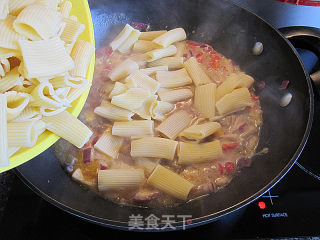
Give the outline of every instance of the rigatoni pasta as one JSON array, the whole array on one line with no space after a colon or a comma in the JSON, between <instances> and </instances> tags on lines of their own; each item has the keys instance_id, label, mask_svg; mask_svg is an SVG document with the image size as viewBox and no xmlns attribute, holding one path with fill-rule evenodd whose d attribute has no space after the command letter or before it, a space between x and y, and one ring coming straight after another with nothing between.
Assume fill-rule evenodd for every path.
<instances>
[{"instance_id":1,"label":"rigatoni pasta","mask_svg":"<svg viewBox=\"0 0 320 240\"><path fill-rule=\"evenodd\" d=\"M152 136L153 134L154 122L151 120L132 120L134 121L126 122L114 122L112 129L112 135L117 136L127 137L132 136L148 136L148 135Z\"/></svg>"},{"instance_id":2,"label":"rigatoni pasta","mask_svg":"<svg viewBox=\"0 0 320 240\"><path fill-rule=\"evenodd\" d=\"M182 69L174 71L157 71L156 74L156 80L160 82L160 86L164 88L173 88L180 87L188 85L192 83L192 79L189 76L187 72L183 67Z\"/></svg>"},{"instance_id":3,"label":"rigatoni pasta","mask_svg":"<svg viewBox=\"0 0 320 240\"><path fill-rule=\"evenodd\" d=\"M114 50L116 50L129 36L134 29L128 24L126 24L122 31L118 34L116 38L110 43L111 48Z\"/></svg>"},{"instance_id":4,"label":"rigatoni pasta","mask_svg":"<svg viewBox=\"0 0 320 240\"><path fill-rule=\"evenodd\" d=\"M99 191L103 191L122 190L130 188L136 188L143 184L145 180L144 173L142 169L109 169L107 170L102 170L98 171L98 187Z\"/></svg>"},{"instance_id":5,"label":"rigatoni pasta","mask_svg":"<svg viewBox=\"0 0 320 240\"><path fill-rule=\"evenodd\" d=\"M210 83L212 82L211 80L201 67L197 61L194 57L190 57L185 63L184 61L184 66L196 86Z\"/></svg>"},{"instance_id":6,"label":"rigatoni pasta","mask_svg":"<svg viewBox=\"0 0 320 240\"><path fill-rule=\"evenodd\" d=\"M88 141L92 134L92 131L85 125L79 120L67 111L64 111L60 113L53 116L47 117L43 117L42 120L46 123L46 127L48 130L65 139L77 147L80 148Z\"/></svg>"},{"instance_id":7,"label":"rigatoni pasta","mask_svg":"<svg viewBox=\"0 0 320 240\"><path fill-rule=\"evenodd\" d=\"M201 124L197 125L193 125L183 130L179 135L179 136L184 137L188 139L197 140L201 140L217 132L221 129L221 124L217 122L208 122Z\"/></svg>"},{"instance_id":8,"label":"rigatoni pasta","mask_svg":"<svg viewBox=\"0 0 320 240\"><path fill-rule=\"evenodd\" d=\"M215 141L204 143L199 143L201 144L195 143L179 142L177 153L178 155L178 163L181 164L188 164L201 163L215 160L222 156L222 149L221 144L219 140L215 140Z\"/></svg>"},{"instance_id":9,"label":"rigatoni pasta","mask_svg":"<svg viewBox=\"0 0 320 240\"><path fill-rule=\"evenodd\" d=\"M171 90L167 91L162 91L158 93L159 96L162 101L167 102L173 102L171 103L182 101L193 97L193 93L191 89L186 88L182 88L182 89Z\"/></svg>"},{"instance_id":10,"label":"rigatoni pasta","mask_svg":"<svg viewBox=\"0 0 320 240\"><path fill-rule=\"evenodd\" d=\"M205 85L196 86L195 91L194 104L196 109L198 110L202 117L208 118L212 118L215 116L216 96L216 84L214 83L210 83Z\"/></svg>"},{"instance_id":11,"label":"rigatoni pasta","mask_svg":"<svg viewBox=\"0 0 320 240\"><path fill-rule=\"evenodd\" d=\"M173 55L176 53L177 49L174 45L170 45L169 47L158 49L153 50L146 53L146 59L149 63L150 62L160 59L164 57L172 56Z\"/></svg>"},{"instance_id":12,"label":"rigatoni pasta","mask_svg":"<svg viewBox=\"0 0 320 240\"><path fill-rule=\"evenodd\" d=\"M251 96L247 88L239 88L226 95L219 100L216 104L216 107L220 115L224 115L244 109L245 107L252 106L253 102L252 104Z\"/></svg>"},{"instance_id":13,"label":"rigatoni pasta","mask_svg":"<svg viewBox=\"0 0 320 240\"><path fill-rule=\"evenodd\" d=\"M166 57L150 62L147 63L147 66L151 68L152 67L156 67L163 66L163 65L167 66L169 70L179 69L184 67L183 63L184 61L183 57L177 57L173 56L175 57Z\"/></svg>"},{"instance_id":14,"label":"rigatoni pasta","mask_svg":"<svg viewBox=\"0 0 320 240\"><path fill-rule=\"evenodd\" d=\"M19 14L14 22L13 26L16 32L19 33L29 39L34 40L49 39L55 36L57 33L61 23L61 16L59 16L57 12L42 5L38 4L34 4L27 7L22 10Z\"/></svg>"},{"instance_id":15,"label":"rigatoni pasta","mask_svg":"<svg viewBox=\"0 0 320 240\"><path fill-rule=\"evenodd\" d=\"M94 148L110 157L115 158L116 158L118 154L123 142L123 138L115 136L112 136L110 132L105 132L99 139L96 143L95 142Z\"/></svg>"},{"instance_id":16,"label":"rigatoni pasta","mask_svg":"<svg viewBox=\"0 0 320 240\"><path fill-rule=\"evenodd\" d=\"M157 31L154 31L142 32L140 36L139 37L140 40L146 40L151 41L167 32L166 30L161 30Z\"/></svg>"},{"instance_id":17,"label":"rigatoni pasta","mask_svg":"<svg viewBox=\"0 0 320 240\"><path fill-rule=\"evenodd\" d=\"M244 87L246 88L250 88L254 81L254 79L250 76L244 73L240 73L234 73L227 77L225 81L217 88L217 94L216 99L218 100L222 98L225 95L232 92L235 89Z\"/></svg>"},{"instance_id":18,"label":"rigatoni pasta","mask_svg":"<svg viewBox=\"0 0 320 240\"><path fill-rule=\"evenodd\" d=\"M130 74L139 69L139 67L137 63L129 59L127 59L115 67L108 75L111 80L114 81L120 80L122 78L126 77Z\"/></svg>"},{"instance_id":19,"label":"rigatoni pasta","mask_svg":"<svg viewBox=\"0 0 320 240\"><path fill-rule=\"evenodd\" d=\"M131 141L131 151L130 153L132 157L139 157L160 158L164 158L169 160L173 160L178 142L168 139L156 137L145 137L143 138Z\"/></svg>"},{"instance_id":20,"label":"rigatoni pasta","mask_svg":"<svg viewBox=\"0 0 320 240\"><path fill-rule=\"evenodd\" d=\"M19 42L26 70L26 78L41 78L46 77L50 78L66 72L74 68L74 63L71 57L67 53L65 49L63 41L57 37L53 37L53 38L46 40L33 41L21 40ZM34 53L38 53L35 55Z\"/></svg>"},{"instance_id":21,"label":"rigatoni pasta","mask_svg":"<svg viewBox=\"0 0 320 240\"><path fill-rule=\"evenodd\" d=\"M129 35L127 39L118 47L118 51L122 53L128 53L131 49L134 44L138 39L141 33L139 30L135 30L135 28Z\"/></svg>"},{"instance_id":22,"label":"rigatoni pasta","mask_svg":"<svg viewBox=\"0 0 320 240\"><path fill-rule=\"evenodd\" d=\"M71 56L74 62L74 67L70 72L71 75L77 77L81 77L85 78L89 64L94 53L95 48L92 44L88 42L83 40L78 40L80 41L77 41L71 52L70 56Z\"/></svg>"},{"instance_id":23,"label":"rigatoni pasta","mask_svg":"<svg viewBox=\"0 0 320 240\"><path fill-rule=\"evenodd\" d=\"M123 32L112 43L123 41L116 48L108 47L97 54L97 85L92 90L92 98L85 107L83 117L93 129L94 135L81 151L77 166L83 173L88 172L87 180L98 180L95 185L103 196L121 203L145 206L162 206L184 201L216 191L222 187L221 178L226 179L224 184L227 184L238 169L237 160L244 158L250 158L254 153L258 137L258 131L261 121L261 113L258 98L251 98L254 93L252 87L252 78L246 75L228 59L213 50L209 45L184 40L186 36L184 30L180 28L161 32L142 32L144 28L132 29L140 23L132 23L132 27L125 26ZM251 108L247 108L243 102L245 94ZM218 86L224 94L219 100L217 93ZM142 31L138 38L131 39L138 31ZM63 88L58 95L63 96ZM172 51L168 57L168 48ZM239 93L230 97L229 94ZM247 98L248 92L251 99ZM233 83L228 85L228 81Z\"/></svg>"},{"instance_id":24,"label":"rigatoni pasta","mask_svg":"<svg viewBox=\"0 0 320 240\"><path fill-rule=\"evenodd\" d=\"M145 53L154 49L157 48L157 45L151 41L143 40L138 40L134 43L133 48L133 52L141 53Z\"/></svg>"},{"instance_id":25,"label":"rigatoni pasta","mask_svg":"<svg viewBox=\"0 0 320 240\"><path fill-rule=\"evenodd\" d=\"M169 46L171 44L176 42L181 41L186 39L186 34L183 28L175 28L177 29L173 29L161 35L153 40L153 42L159 45L164 48Z\"/></svg>"},{"instance_id":26,"label":"rigatoni pasta","mask_svg":"<svg viewBox=\"0 0 320 240\"><path fill-rule=\"evenodd\" d=\"M176 198L182 200L186 200L188 197L190 191L194 186L193 184L174 172L158 164L151 175L149 177L147 181L150 185L155 187L155 188L159 189L168 194L175 197Z\"/></svg>"},{"instance_id":27,"label":"rigatoni pasta","mask_svg":"<svg viewBox=\"0 0 320 240\"><path fill-rule=\"evenodd\" d=\"M181 111L176 112L171 115L160 124L156 129L158 131L165 136L169 138L174 140L179 134L182 130L186 128L190 124L192 119L189 113L183 110L179 110Z\"/></svg>"},{"instance_id":28,"label":"rigatoni pasta","mask_svg":"<svg viewBox=\"0 0 320 240\"><path fill-rule=\"evenodd\" d=\"M152 93L150 94L155 94L158 90L160 87L160 83L155 80L147 75L140 71L136 71L131 74L125 79L126 82L131 81L133 82L135 87L137 87L145 89L150 91Z\"/></svg>"}]
</instances>

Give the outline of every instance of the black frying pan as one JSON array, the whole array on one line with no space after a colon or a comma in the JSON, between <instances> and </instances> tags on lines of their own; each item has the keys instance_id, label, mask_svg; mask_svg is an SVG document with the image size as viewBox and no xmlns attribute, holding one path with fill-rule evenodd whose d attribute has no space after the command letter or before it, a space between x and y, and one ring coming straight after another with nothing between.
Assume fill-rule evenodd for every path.
<instances>
[{"instance_id":1,"label":"black frying pan","mask_svg":"<svg viewBox=\"0 0 320 240\"><path fill-rule=\"evenodd\" d=\"M266 155L256 156L252 166L241 171L226 188L208 197L198 199L173 208L141 208L120 206L109 201L104 200L72 180L61 168L51 149L25 164L17 168L17 172L27 185L45 199L62 209L89 221L101 225L119 229L129 229L129 223L132 216L141 216L144 220L152 214L160 219L167 215L173 216L176 222L171 224L177 229L185 227L179 216L183 215L193 219L186 227L191 227L210 222L242 207L253 201L273 186L287 173L299 156L307 140L311 127L313 115L313 92L309 77L291 44L276 30L257 16L227 1L219 0L206 1L202 0L147 0L143 1L121 0L90 0L94 22L97 49L110 42L121 29L124 23L137 22L150 23L153 30L168 28L183 27L188 34L189 39L210 44L218 51L227 57L232 59L240 66L242 70L251 75L258 81L266 81L266 88L257 92L260 97L263 113L263 123L258 151L266 147L270 149ZM283 80L291 80L288 90L294 96L289 106L283 108L279 106L279 102L284 92L278 89ZM262 42L265 49L261 56L254 56L251 52L253 46L256 41Z\"/></svg>"}]
</instances>

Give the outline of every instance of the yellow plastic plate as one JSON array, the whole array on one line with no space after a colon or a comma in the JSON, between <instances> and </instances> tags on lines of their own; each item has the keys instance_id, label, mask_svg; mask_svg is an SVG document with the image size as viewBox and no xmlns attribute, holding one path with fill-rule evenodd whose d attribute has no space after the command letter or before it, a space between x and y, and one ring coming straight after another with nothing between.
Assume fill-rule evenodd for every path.
<instances>
[{"instance_id":1,"label":"yellow plastic plate","mask_svg":"<svg viewBox=\"0 0 320 240\"><path fill-rule=\"evenodd\" d=\"M22 148L17 152L10 158L10 165L6 167L0 167L0 173L16 167L30 160L44 151L54 144L59 138L58 136L46 130L38 139L37 143L34 147L30 148ZM73 5L70 15L75 15L78 19L78 21L85 25L85 31L80 35L78 39L86 40L95 45L94 38L94 34L92 20L89 6L87 0L70 0ZM67 110L75 116L78 116L82 109L88 96L89 90L81 95L81 97L72 103L72 107ZM94 66L95 56L93 56L91 60L87 74L87 79L92 81L94 70Z\"/></svg>"}]
</instances>

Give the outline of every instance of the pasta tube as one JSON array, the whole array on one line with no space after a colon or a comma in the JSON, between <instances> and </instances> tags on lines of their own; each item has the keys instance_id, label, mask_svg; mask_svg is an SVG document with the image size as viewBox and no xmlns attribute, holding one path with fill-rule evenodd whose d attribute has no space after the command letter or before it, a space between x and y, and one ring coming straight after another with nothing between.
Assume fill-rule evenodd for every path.
<instances>
[{"instance_id":1,"label":"pasta tube","mask_svg":"<svg viewBox=\"0 0 320 240\"><path fill-rule=\"evenodd\" d=\"M176 112L171 115L160 124L156 129L158 131L162 134L171 139L174 140L182 130L189 126L192 120L192 116L187 112L183 110L181 110Z\"/></svg>"},{"instance_id":2,"label":"pasta tube","mask_svg":"<svg viewBox=\"0 0 320 240\"><path fill-rule=\"evenodd\" d=\"M220 115L224 115L232 113L238 111L243 110L245 107L252 106L252 102L250 93L247 88L239 88L226 95L216 102L216 107Z\"/></svg>"},{"instance_id":3,"label":"pasta tube","mask_svg":"<svg viewBox=\"0 0 320 240\"><path fill-rule=\"evenodd\" d=\"M160 158L164 158L169 160L173 160L178 142L168 139L156 137L145 137L143 138L131 141L131 156L135 158L136 157L141 157Z\"/></svg>"},{"instance_id":4,"label":"pasta tube","mask_svg":"<svg viewBox=\"0 0 320 240\"><path fill-rule=\"evenodd\" d=\"M148 90L153 94L155 94L158 90L160 87L160 83L155 80L147 75L143 73L140 71L136 71L131 74L125 79L126 82L131 81L135 83L133 84L137 87L142 88Z\"/></svg>"},{"instance_id":5,"label":"pasta tube","mask_svg":"<svg viewBox=\"0 0 320 240\"><path fill-rule=\"evenodd\" d=\"M162 101L169 102L173 103L176 102L182 101L193 97L193 91L192 93L191 89L175 89L177 90L162 91L158 93L159 96Z\"/></svg>"},{"instance_id":6,"label":"pasta tube","mask_svg":"<svg viewBox=\"0 0 320 240\"><path fill-rule=\"evenodd\" d=\"M162 58L174 55L176 53L177 49L174 45L170 45L169 47L158 49L153 50L146 53L146 58L147 62L151 62L159 59Z\"/></svg>"},{"instance_id":7,"label":"pasta tube","mask_svg":"<svg viewBox=\"0 0 320 240\"><path fill-rule=\"evenodd\" d=\"M150 97L146 98L146 99L143 103L142 107L133 110L131 110L142 118L145 119L150 120L152 115L152 111L156 103L157 95L151 95Z\"/></svg>"},{"instance_id":8,"label":"pasta tube","mask_svg":"<svg viewBox=\"0 0 320 240\"><path fill-rule=\"evenodd\" d=\"M129 53L134 44L138 39L141 33L141 32L135 29L130 33L130 34L126 40L118 47L118 51L124 54L125 53Z\"/></svg>"},{"instance_id":9,"label":"pasta tube","mask_svg":"<svg viewBox=\"0 0 320 240\"><path fill-rule=\"evenodd\" d=\"M7 97L7 121L10 121L15 118L25 109L29 102L31 97L29 94L23 93L18 93L14 91L10 91L5 93Z\"/></svg>"},{"instance_id":10,"label":"pasta tube","mask_svg":"<svg viewBox=\"0 0 320 240\"><path fill-rule=\"evenodd\" d=\"M99 191L126 190L124 189L136 188L143 184L145 181L144 171L141 169L109 169L105 170L99 170L98 173L98 187Z\"/></svg>"},{"instance_id":11,"label":"pasta tube","mask_svg":"<svg viewBox=\"0 0 320 240\"><path fill-rule=\"evenodd\" d=\"M4 0L0 2L0 19L5 19L9 13L9 0Z\"/></svg>"},{"instance_id":12,"label":"pasta tube","mask_svg":"<svg viewBox=\"0 0 320 240\"><path fill-rule=\"evenodd\" d=\"M69 17L71 9L72 9L72 3L69 1L65 1L58 7L60 7L60 11L63 17Z\"/></svg>"},{"instance_id":13,"label":"pasta tube","mask_svg":"<svg viewBox=\"0 0 320 240\"><path fill-rule=\"evenodd\" d=\"M66 103L64 103L61 99L57 97L53 88L51 84L47 82L48 83L44 82L40 84L31 92L32 100L30 103L30 106L34 106L52 108L57 108L64 107Z\"/></svg>"},{"instance_id":14,"label":"pasta tube","mask_svg":"<svg viewBox=\"0 0 320 240\"><path fill-rule=\"evenodd\" d=\"M232 92L235 89L244 87L246 88L250 88L254 81L254 79L250 76L244 73L232 73L231 75L227 77L225 81L217 88L217 97L216 95L217 101L223 97L225 95Z\"/></svg>"},{"instance_id":15,"label":"pasta tube","mask_svg":"<svg viewBox=\"0 0 320 240\"><path fill-rule=\"evenodd\" d=\"M70 49L67 50L71 52L71 51L75 43L79 36L85 29L85 25L81 23L70 18L66 18L65 16L62 21L65 25L62 31L60 36L61 40L65 42Z\"/></svg>"},{"instance_id":16,"label":"pasta tube","mask_svg":"<svg viewBox=\"0 0 320 240\"><path fill-rule=\"evenodd\" d=\"M196 59L197 58L191 57L184 63L184 66L196 86L207 84L212 82L211 80L204 71L199 64Z\"/></svg>"},{"instance_id":17,"label":"pasta tube","mask_svg":"<svg viewBox=\"0 0 320 240\"><path fill-rule=\"evenodd\" d=\"M12 88L16 86L24 84L23 83L23 78L19 76L18 67L13 68L11 71L7 73L5 77L1 78L0 79L0 93L3 93Z\"/></svg>"},{"instance_id":18,"label":"pasta tube","mask_svg":"<svg viewBox=\"0 0 320 240\"><path fill-rule=\"evenodd\" d=\"M69 73L73 76L86 78L88 68L92 57L94 53L95 49L94 45L89 42L82 40L78 40L73 48L71 52L71 56L74 62L74 68Z\"/></svg>"},{"instance_id":19,"label":"pasta tube","mask_svg":"<svg viewBox=\"0 0 320 240\"><path fill-rule=\"evenodd\" d=\"M112 129L112 135L125 137L134 136L145 136L149 135L151 136L153 135L153 131L154 123L152 120L132 120L134 121L126 122L114 122Z\"/></svg>"},{"instance_id":20,"label":"pasta tube","mask_svg":"<svg viewBox=\"0 0 320 240\"><path fill-rule=\"evenodd\" d=\"M22 147L31 147L35 145L38 137L37 120L30 120L32 121L18 122L12 122L7 124L8 138L8 146L9 148Z\"/></svg>"},{"instance_id":21,"label":"pasta tube","mask_svg":"<svg viewBox=\"0 0 320 240\"><path fill-rule=\"evenodd\" d=\"M157 72L155 71L168 71L168 66L166 65L161 65L163 66L152 67L148 68L140 69L140 73L141 72L147 75L151 75L155 73Z\"/></svg>"},{"instance_id":22,"label":"pasta tube","mask_svg":"<svg viewBox=\"0 0 320 240\"><path fill-rule=\"evenodd\" d=\"M15 17L8 15L5 19L1 20L0 21L0 46L1 52L0 50L1 55L5 55L9 54L8 58L9 57L11 57L10 55L16 56L19 55L20 49L19 50L18 40L22 39L26 39L26 37L17 33L14 29L13 26L14 20L15 22Z\"/></svg>"},{"instance_id":23,"label":"pasta tube","mask_svg":"<svg viewBox=\"0 0 320 240\"><path fill-rule=\"evenodd\" d=\"M122 62L114 68L112 70L109 74L109 78L113 81L117 81L121 79L126 77L135 71L139 69L139 65L136 62L129 59L126 60Z\"/></svg>"},{"instance_id":24,"label":"pasta tube","mask_svg":"<svg viewBox=\"0 0 320 240\"><path fill-rule=\"evenodd\" d=\"M153 107L152 112L152 118L163 121L165 118L165 114L173 110L174 106L175 105L167 102L160 101L156 101L156 102Z\"/></svg>"},{"instance_id":25,"label":"pasta tube","mask_svg":"<svg viewBox=\"0 0 320 240\"><path fill-rule=\"evenodd\" d=\"M152 41L154 39L167 32L166 30L160 30L158 31L152 31L142 32L140 36L139 37L140 40L145 40Z\"/></svg>"},{"instance_id":26,"label":"pasta tube","mask_svg":"<svg viewBox=\"0 0 320 240\"><path fill-rule=\"evenodd\" d=\"M32 41L20 40L19 43L23 57L27 78L51 78L56 76L61 75L75 67L74 66L74 63L71 57L67 53L64 46L64 42L57 37L54 37L48 40Z\"/></svg>"},{"instance_id":27,"label":"pasta tube","mask_svg":"<svg viewBox=\"0 0 320 240\"><path fill-rule=\"evenodd\" d=\"M123 143L123 138L115 136L112 136L110 132L106 131L99 139L94 146L94 148L110 157L115 158L116 158Z\"/></svg>"},{"instance_id":28,"label":"pasta tube","mask_svg":"<svg viewBox=\"0 0 320 240\"><path fill-rule=\"evenodd\" d=\"M21 10L27 6L32 4L36 2L36 0L22 0L24 1L18 0L9 0L9 10L10 14L15 16L19 13L20 13Z\"/></svg>"},{"instance_id":29,"label":"pasta tube","mask_svg":"<svg viewBox=\"0 0 320 240\"><path fill-rule=\"evenodd\" d=\"M128 89L127 85L120 82L116 82L112 90L109 95L109 98L113 98L111 97L116 96L123 93Z\"/></svg>"},{"instance_id":30,"label":"pasta tube","mask_svg":"<svg viewBox=\"0 0 320 240\"><path fill-rule=\"evenodd\" d=\"M108 119L112 121L130 121L134 113L129 111L125 109L120 108L114 105L107 101L103 101L100 106L99 106L94 109L94 113L104 118Z\"/></svg>"},{"instance_id":31,"label":"pasta tube","mask_svg":"<svg viewBox=\"0 0 320 240\"><path fill-rule=\"evenodd\" d=\"M79 148L83 147L83 146L90 138L92 134L92 131L85 125L79 120L67 111L65 111L60 113L53 116L47 117L43 117L43 119L42 119L46 124L46 128L50 131L70 142L72 144Z\"/></svg>"},{"instance_id":32,"label":"pasta tube","mask_svg":"<svg viewBox=\"0 0 320 240\"><path fill-rule=\"evenodd\" d=\"M186 39L186 33L183 28L175 28L177 29L173 29L161 35L153 40L153 42L159 45L164 48L169 46L171 44L176 42L181 41Z\"/></svg>"},{"instance_id":33,"label":"pasta tube","mask_svg":"<svg viewBox=\"0 0 320 240\"><path fill-rule=\"evenodd\" d=\"M168 194L169 195L181 200L186 200L188 197L190 191L194 186L194 184L193 184L182 177L176 173L158 164L152 173L147 180L147 183L152 186Z\"/></svg>"},{"instance_id":34,"label":"pasta tube","mask_svg":"<svg viewBox=\"0 0 320 240\"><path fill-rule=\"evenodd\" d=\"M208 162L218 158L222 156L222 148L219 140L216 140L211 142L205 143L193 143L179 142L177 153L178 157L178 164L190 164Z\"/></svg>"},{"instance_id":35,"label":"pasta tube","mask_svg":"<svg viewBox=\"0 0 320 240\"><path fill-rule=\"evenodd\" d=\"M33 4L35 5L30 5L25 8L20 12L15 21L13 26L17 33L19 33L29 39L34 40L49 39L53 37L57 34L59 27L61 23L61 16L58 15L57 12L42 5L38 4Z\"/></svg>"},{"instance_id":36,"label":"pasta tube","mask_svg":"<svg viewBox=\"0 0 320 240\"><path fill-rule=\"evenodd\" d=\"M214 83L209 83L209 84L197 86L195 89L194 105L197 110L198 110L202 117L208 118L212 118L215 116L216 92L216 84Z\"/></svg>"},{"instance_id":37,"label":"pasta tube","mask_svg":"<svg viewBox=\"0 0 320 240\"><path fill-rule=\"evenodd\" d=\"M38 114L40 114L39 109L36 107L26 106L28 107L24 108L22 112L13 120L12 120L13 122L24 121L34 119L39 119L42 117Z\"/></svg>"},{"instance_id":38,"label":"pasta tube","mask_svg":"<svg viewBox=\"0 0 320 240\"><path fill-rule=\"evenodd\" d=\"M221 125L219 123L215 122L208 122L206 123L205 123L197 125L193 125L183 130L179 135L181 137L183 137L194 140L201 140L215 133L221 129Z\"/></svg>"},{"instance_id":39,"label":"pasta tube","mask_svg":"<svg viewBox=\"0 0 320 240\"><path fill-rule=\"evenodd\" d=\"M174 88L183 86L188 85L192 83L192 79L189 76L186 70L187 69L182 68L182 69L174 71L157 71L156 74L156 78L160 83L160 87L165 88Z\"/></svg>"},{"instance_id":40,"label":"pasta tube","mask_svg":"<svg viewBox=\"0 0 320 240\"><path fill-rule=\"evenodd\" d=\"M183 63L184 61L183 57L166 57L150 62L148 62L147 65L149 67L156 67L160 66L167 65L169 70L179 69L184 67Z\"/></svg>"},{"instance_id":41,"label":"pasta tube","mask_svg":"<svg viewBox=\"0 0 320 240\"><path fill-rule=\"evenodd\" d=\"M132 27L128 24L127 23L123 29L110 44L111 47L114 52L129 36L134 29L133 27Z\"/></svg>"},{"instance_id":42,"label":"pasta tube","mask_svg":"<svg viewBox=\"0 0 320 240\"><path fill-rule=\"evenodd\" d=\"M82 86L76 88L72 88L68 93L67 97L66 98L69 103L71 103L77 99L85 92L90 88L91 84L91 82L89 80L85 79L83 79L83 85L80 85Z\"/></svg>"},{"instance_id":43,"label":"pasta tube","mask_svg":"<svg viewBox=\"0 0 320 240\"><path fill-rule=\"evenodd\" d=\"M142 40L138 40L134 43L133 48L133 52L140 53L145 53L150 51L158 47L156 44L151 41Z\"/></svg>"},{"instance_id":44,"label":"pasta tube","mask_svg":"<svg viewBox=\"0 0 320 240\"><path fill-rule=\"evenodd\" d=\"M112 98L111 103L121 108L123 108L131 111L142 107L144 102L151 96L151 93L147 90L140 88L129 88L125 93L117 95Z\"/></svg>"}]
</instances>

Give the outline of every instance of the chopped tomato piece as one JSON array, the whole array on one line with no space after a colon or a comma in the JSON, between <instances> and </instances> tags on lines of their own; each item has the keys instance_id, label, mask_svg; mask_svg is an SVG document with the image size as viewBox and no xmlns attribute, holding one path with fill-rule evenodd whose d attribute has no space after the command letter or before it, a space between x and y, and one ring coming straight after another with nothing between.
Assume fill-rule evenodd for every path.
<instances>
[{"instance_id":1,"label":"chopped tomato piece","mask_svg":"<svg viewBox=\"0 0 320 240\"><path fill-rule=\"evenodd\" d=\"M255 96L255 95L251 97L253 101L255 101L259 99L259 96Z\"/></svg>"},{"instance_id":2,"label":"chopped tomato piece","mask_svg":"<svg viewBox=\"0 0 320 240\"><path fill-rule=\"evenodd\" d=\"M202 45L203 44L191 41L186 41L186 44L190 46L198 47Z\"/></svg>"},{"instance_id":3,"label":"chopped tomato piece","mask_svg":"<svg viewBox=\"0 0 320 240\"><path fill-rule=\"evenodd\" d=\"M203 54L203 52L198 52L200 53L196 54L196 58L200 58Z\"/></svg>"},{"instance_id":4,"label":"chopped tomato piece","mask_svg":"<svg viewBox=\"0 0 320 240\"><path fill-rule=\"evenodd\" d=\"M226 162L224 166L225 170L225 173L228 174L228 175L233 173L235 168L235 164L232 162Z\"/></svg>"},{"instance_id":5,"label":"chopped tomato piece","mask_svg":"<svg viewBox=\"0 0 320 240\"><path fill-rule=\"evenodd\" d=\"M210 62L210 66L214 69L217 69L219 67L220 63L220 61L221 57L217 55L215 55L211 58Z\"/></svg>"},{"instance_id":6,"label":"chopped tomato piece","mask_svg":"<svg viewBox=\"0 0 320 240\"><path fill-rule=\"evenodd\" d=\"M232 143L228 144L222 144L222 149L224 150L228 150L233 149L238 147L239 143Z\"/></svg>"},{"instance_id":7,"label":"chopped tomato piece","mask_svg":"<svg viewBox=\"0 0 320 240\"><path fill-rule=\"evenodd\" d=\"M223 175L224 171L223 165L221 163L217 163L217 165L220 175Z\"/></svg>"}]
</instances>

